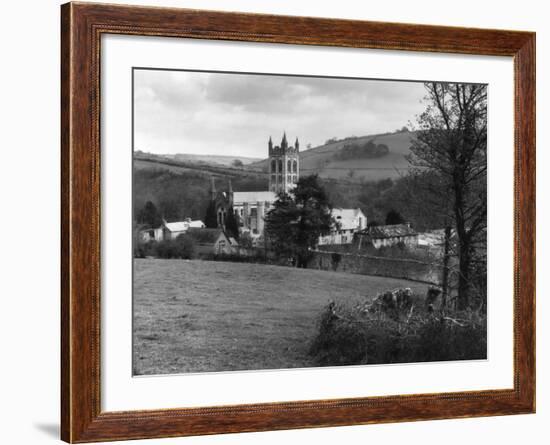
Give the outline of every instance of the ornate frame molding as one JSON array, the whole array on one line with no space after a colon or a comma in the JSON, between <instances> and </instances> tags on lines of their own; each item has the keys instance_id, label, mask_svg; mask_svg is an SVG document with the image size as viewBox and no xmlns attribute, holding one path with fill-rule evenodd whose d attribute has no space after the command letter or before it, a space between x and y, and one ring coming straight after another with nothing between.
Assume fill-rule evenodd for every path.
<instances>
[{"instance_id":1,"label":"ornate frame molding","mask_svg":"<svg viewBox=\"0 0 550 445\"><path fill-rule=\"evenodd\" d=\"M61 298L61 437L68 442L85 442L360 424L528 413L535 412L535 53L535 33L328 19L83 3L67 3L61 7L61 150L62 189ZM350 47L488 55L513 56L515 69L515 124L514 389L503 390L306 401L199 408L120 412L101 412L100 406L100 180L100 59L102 34L118 34Z\"/></svg>"}]
</instances>

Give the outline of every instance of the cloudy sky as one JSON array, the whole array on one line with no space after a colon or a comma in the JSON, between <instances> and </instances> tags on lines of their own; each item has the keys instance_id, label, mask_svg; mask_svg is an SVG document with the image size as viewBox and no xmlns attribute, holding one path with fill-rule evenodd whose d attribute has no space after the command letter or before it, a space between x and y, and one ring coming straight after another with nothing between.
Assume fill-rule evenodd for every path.
<instances>
[{"instance_id":1,"label":"cloudy sky","mask_svg":"<svg viewBox=\"0 0 550 445\"><path fill-rule=\"evenodd\" d=\"M408 124L423 110L423 83L387 81L260 75L147 70L134 70L135 149L158 154L193 153L265 158L267 141L270 135L278 146L284 130L292 144L297 136L304 150L308 143L314 147L333 137L361 136L394 130Z\"/></svg>"}]
</instances>

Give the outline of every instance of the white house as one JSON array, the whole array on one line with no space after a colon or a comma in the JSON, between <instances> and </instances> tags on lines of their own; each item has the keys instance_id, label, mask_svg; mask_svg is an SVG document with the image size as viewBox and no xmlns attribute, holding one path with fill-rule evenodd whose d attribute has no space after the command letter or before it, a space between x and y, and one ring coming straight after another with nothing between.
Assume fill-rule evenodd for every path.
<instances>
[{"instance_id":1,"label":"white house","mask_svg":"<svg viewBox=\"0 0 550 445\"><path fill-rule=\"evenodd\" d=\"M150 228L141 230L140 233L141 240L145 242L155 240L153 241L158 241L176 239L178 235L186 232L192 228L204 228L205 224L199 220L192 220L188 218L180 222L173 222L169 223L164 220L161 226L157 228Z\"/></svg>"},{"instance_id":2,"label":"white house","mask_svg":"<svg viewBox=\"0 0 550 445\"><path fill-rule=\"evenodd\" d=\"M331 214L338 225L327 235L319 237L319 245L338 244L351 244L353 241L354 235L357 231L364 230L367 226L367 218L360 208L353 209L333 208Z\"/></svg>"},{"instance_id":3,"label":"white house","mask_svg":"<svg viewBox=\"0 0 550 445\"><path fill-rule=\"evenodd\" d=\"M166 221L163 221L163 227L162 225L163 233L163 239L168 240L177 238L177 236L188 231L189 229L194 228L206 228L205 224L199 220L192 220L188 218L183 221L167 223Z\"/></svg>"}]
</instances>

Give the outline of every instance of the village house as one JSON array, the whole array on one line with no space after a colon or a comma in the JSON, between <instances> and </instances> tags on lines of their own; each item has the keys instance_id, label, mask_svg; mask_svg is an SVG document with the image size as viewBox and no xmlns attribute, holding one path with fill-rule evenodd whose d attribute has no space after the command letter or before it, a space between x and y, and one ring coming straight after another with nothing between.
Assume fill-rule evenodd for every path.
<instances>
[{"instance_id":1,"label":"village house","mask_svg":"<svg viewBox=\"0 0 550 445\"><path fill-rule=\"evenodd\" d=\"M163 239L163 229L161 225L161 227L153 228L146 226L143 228L139 229L139 240L143 242L155 241Z\"/></svg>"},{"instance_id":2,"label":"village house","mask_svg":"<svg viewBox=\"0 0 550 445\"><path fill-rule=\"evenodd\" d=\"M185 233L190 229L197 229L204 228L205 224L200 220L192 220L188 217L186 220L179 222L174 222L168 223L164 220L162 228L163 228L163 239L168 240L172 239L176 239L180 234Z\"/></svg>"},{"instance_id":3,"label":"village house","mask_svg":"<svg viewBox=\"0 0 550 445\"><path fill-rule=\"evenodd\" d=\"M418 243L418 234L415 230L411 228L410 224L406 223L406 224L375 226L368 228L362 235L366 235L376 249L383 247L393 246L401 243L407 246L416 246Z\"/></svg>"},{"instance_id":4,"label":"village house","mask_svg":"<svg viewBox=\"0 0 550 445\"><path fill-rule=\"evenodd\" d=\"M348 244L352 243L356 232L364 230L367 226L367 218L360 208L353 209L333 208L331 214L337 224L328 235L320 236L318 244L321 245Z\"/></svg>"},{"instance_id":5,"label":"village house","mask_svg":"<svg viewBox=\"0 0 550 445\"><path fill-rule=\"evenodd\" d=\"M235 244L236 244L235 240L231 238L220 228L191 228L186 231L188 236L194 240L197 254L230 254L234 252Z\"/></svg>"},{"instance_id":6,"label":"village house","mask_svg":"<svg viewBox=\"0 0 550 445\"><path fill-rule=\"evenodd\" d=\"M188 218L180 222L173 222L169 223L164 220L161 226L157 228L148 228L140 231L141 240L145 242L150 241L158 241L176 239L178 235L186 232L191 228L204 228L205 224L199 220L192 220Z\"/></svg>"},{"instance_id":7,"label":"village house","mask_svg":"<svg viewBox=\"0 0 550 445\"><path fill-rule=\"evenodd\" d=\"M423 247L432 248L441 248L445 243L445 229L436 229L438 230L433 230L421 233L418 234L418 245Z\"/></svg>"}]
</instances>

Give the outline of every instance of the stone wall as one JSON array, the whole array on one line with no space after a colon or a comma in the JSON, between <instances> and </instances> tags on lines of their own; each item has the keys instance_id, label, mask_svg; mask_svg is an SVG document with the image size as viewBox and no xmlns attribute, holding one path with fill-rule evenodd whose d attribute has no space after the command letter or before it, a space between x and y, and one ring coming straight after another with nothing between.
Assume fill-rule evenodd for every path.
<instances>
[{"instance_id":1,"label":"stone wall","mask_svg":"<svg viewBox=\"0 0 550 445\"><path fill-rule=\"evenodd\" d=\"M327 252L315 251L312 258L308 264L308 268L333 271L407 279L440 285L442 277L442 266L438 263L429 263L412 259L391 258L336 252Z\"/></svg>"}]
</instances>

